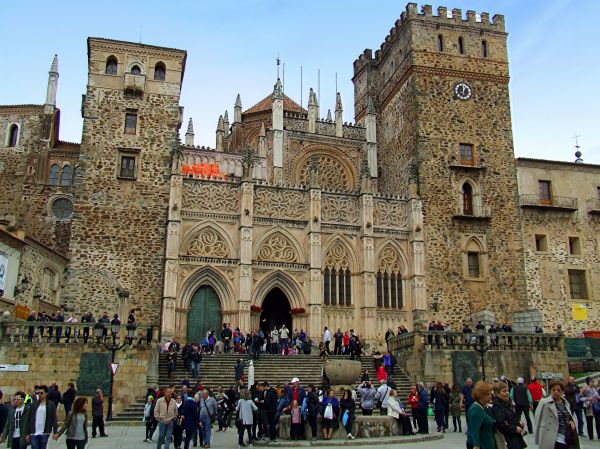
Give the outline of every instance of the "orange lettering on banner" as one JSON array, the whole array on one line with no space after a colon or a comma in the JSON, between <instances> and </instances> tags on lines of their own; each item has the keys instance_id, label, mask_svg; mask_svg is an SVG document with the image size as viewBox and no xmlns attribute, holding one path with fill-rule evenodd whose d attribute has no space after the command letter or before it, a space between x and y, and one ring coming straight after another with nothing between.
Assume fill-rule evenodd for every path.
<instances>
[{"instance_id":1,"label":"orange lettering on banner","mask_svg":"<svg viewBox=\"0 0 600 449\"><path fill-rule=\"evenodd\" d=\"M218 163L212 164L201 164L182 164L182 172L184 176L190 176L196 178L206 179L225 180L227 179L226 175L220 172L220 168Z\"/></svg>"}]
</instances>

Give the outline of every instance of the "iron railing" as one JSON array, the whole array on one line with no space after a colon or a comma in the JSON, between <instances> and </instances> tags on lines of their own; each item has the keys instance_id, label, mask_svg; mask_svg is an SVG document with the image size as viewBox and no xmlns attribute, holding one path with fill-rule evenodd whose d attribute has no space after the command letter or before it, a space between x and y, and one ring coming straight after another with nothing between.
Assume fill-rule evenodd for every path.
<instances>
[{"instance_id":1,"label":"iron railing","mask_svg":"<svg viewBox=\"0 0 600 449\"><path fill-rule=\"evenodd\" d=\"M567 210L578 210L578 202L577 198L556 196L546 197L536 194L522 194L520 197L520 203L521 207L553 208Z\"/></svg>"}]
</instances>

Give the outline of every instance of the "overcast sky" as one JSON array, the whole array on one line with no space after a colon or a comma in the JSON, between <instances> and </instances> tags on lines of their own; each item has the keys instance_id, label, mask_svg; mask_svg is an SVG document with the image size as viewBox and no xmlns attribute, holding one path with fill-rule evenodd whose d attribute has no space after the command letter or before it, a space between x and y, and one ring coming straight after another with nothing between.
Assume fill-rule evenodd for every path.
<instances>
[{"instance_id":1,"label":"overcast sky","mask_svg":"<svg viewBox=\"0 0 600 449\"><path fill-rule=\"evenodd\" d=\"M101 1L42 1L21 0L3 3L0 31L0 104L44 103L48 69L54 53L58 53L60 75L57 102L62 111L61 140L81 141L80 95L85 93L87 66L86 37L95 36L186 49L188 53L181 103L185 108L185 123L190 116L195 120L196 144L214 146L218 116L228 109L232 121L235 96L240 92L244 110L270 93L276 77L276 59L278 52L285 65L285 93L300 102L300 67L303 66L303 102L306 107L308 87L317 88L317 72L320 68L321 115L335 105L335 73L344 104L344 121L353 121L352 63L365 48L377 49L406 5L404 1L242 0L226 2L190 0ZM574 134L579 136L585 162L600 164L600 53L596 31L597 0L535 0L455 0L443 6L489 12L504 14L509 35L510 87L516 156L573 161Z\"/></svg>"}]
</instances>

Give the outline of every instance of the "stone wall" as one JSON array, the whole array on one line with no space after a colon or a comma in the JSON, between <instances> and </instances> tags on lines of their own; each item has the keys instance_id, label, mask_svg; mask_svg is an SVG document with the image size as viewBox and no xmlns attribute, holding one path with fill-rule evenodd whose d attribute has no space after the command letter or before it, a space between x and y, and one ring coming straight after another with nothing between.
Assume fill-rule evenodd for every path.
<instances>
[{"instance_id":1,"label":"stone wall","mask_svg":"<svg viewBox=\"0 0 600 449\"><path fill-rule=\"evenodd\" d=\"M39 384L48 384L55 380L61 392L65 391L69 382L74 382L76 389L80 370L80 358L82 353L98 352L97 348L93 345L72 344L68 345L51 343L17 343L3 342L0 346L0 360L4 364L22 364L29 365L29 370L25 372L2 372L0 379L0 388L6 395L10 395L19 390L25 391ZM150 360L153 352L158 350L145 347L136 347L117 352L116 361L119 365L113 386L114 396L113 413L117 413L129 404L136 402L145 393L147 386L147 376L151 367ZM59 406L59 419L64 418L64 408ZM104 391L106 408L108 391Z\"/></svg>"}]
</instances>

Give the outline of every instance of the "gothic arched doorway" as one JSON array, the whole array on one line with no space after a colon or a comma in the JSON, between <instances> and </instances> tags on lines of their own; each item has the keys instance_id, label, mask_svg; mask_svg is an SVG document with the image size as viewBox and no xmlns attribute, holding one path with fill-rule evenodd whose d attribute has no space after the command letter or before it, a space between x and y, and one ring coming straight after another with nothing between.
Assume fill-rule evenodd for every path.
<instances>
[{"instance_id":1,"label":"gothic arched doorway","mask_svg":"<svg viewBox=\"0 0 600 449\"><path fill-rule=\"evenodd\" d=\"M195 341L201 343L209 328L211 328L218 333L221 326L221 306L219 298L217 294L213 288L209 286L201 286L194 294L189 305L187 317L187 341L191 342Z\"/></svg>"},{"instance_id":2,"label":"gothic arched doorway","mask_svg":"<svg viewBox=\"0 0 600 449\"><path fill-rule=\"evenodd\" d=\"M292 329L292 319L290 311L290 303L284 292L276 286L266 295L262 305L262 311L260 317L260 327L265 333L269 333L274 327L280 328L284 323L288 329Z\"/></svg>"}]
</instances>

